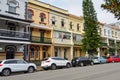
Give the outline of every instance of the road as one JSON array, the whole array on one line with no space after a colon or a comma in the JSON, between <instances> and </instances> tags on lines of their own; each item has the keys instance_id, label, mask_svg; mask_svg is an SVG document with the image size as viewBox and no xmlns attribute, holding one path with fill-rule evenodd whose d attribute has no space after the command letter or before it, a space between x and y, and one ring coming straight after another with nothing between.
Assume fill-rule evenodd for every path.
<instances>
[{"instance_id":1,"label":"road","mask_svg":"<svg viewBox=\"0 0 120 80\"><path fill-rule=\"evenodd\" d=\"M45 71L40 71L33 73L25 73L27 74L22 73L16 74L12 74L11 76L5 77L0 76L0 80L120 80L120 63L110 63L108 64L104 64L91 66L79 67L72 68L66 69L51 70Z\"/></svg>"}]
</instances>

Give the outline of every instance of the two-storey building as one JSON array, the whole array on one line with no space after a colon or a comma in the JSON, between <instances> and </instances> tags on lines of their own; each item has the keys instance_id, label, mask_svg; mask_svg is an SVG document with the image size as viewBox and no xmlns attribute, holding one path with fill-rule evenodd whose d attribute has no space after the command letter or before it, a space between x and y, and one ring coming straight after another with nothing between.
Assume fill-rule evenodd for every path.
<instances>
[{"instance_id":1,"label":"two-storey building","mask_svg":"<svg viewBox=\"0 0 120 80\"><path fill-rule=\"evenodd\" d=\"M19 59L27 58L27 44L29 44L29 40L30 36L29 31L29 27L28 27L30 23L30 22L26 20L27 18L26 12L27 10L27 0L0 0L0 59L6 59L21 58Z\"/></svg>"},{"instance_id":2,"label":"two-storey building","mask_svg":"<svg viewBox=\"0 0 120 80\"><path fill-rule=\"evenodd\" d=\"M31 44L27 47L29 47L29 60L40 60L47 57L48 57L53 55L52 49L53 51L52 44L52 29L49 25L49 5L45 3L35 0L29 0L28 7L28 20L32 21L31 25L30 23L30 36L31 34L30 38Z\"/></svg>"},{"instance_id":3,"label":"two-storey building","mask_svg":"<svg viewBox=\"0 0 120 80\"><path fill-rule=\"evenodd\" d=\"M76 16L72 14L69 14L69 18L68 21L69 19L68 26L67 30L68 28L68 30L71 34L71 45L72 43L71 50L71 59L74 57L84 56L84 52L83 54L81 46L82 42L82 37L83 39L82 35L83 31L83 26L82 28L83 24L82 25L83 21L83 18L81 17Z\"/></svg>"}]
</instances>

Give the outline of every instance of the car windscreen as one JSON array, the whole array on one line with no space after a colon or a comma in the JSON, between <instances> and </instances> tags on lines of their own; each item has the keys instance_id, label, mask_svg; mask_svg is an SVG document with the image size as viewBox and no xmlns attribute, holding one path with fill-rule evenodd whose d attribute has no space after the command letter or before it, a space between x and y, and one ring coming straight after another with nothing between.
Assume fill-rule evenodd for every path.
<instances>
[{"instance_id":1,"label":"car windscreen","mask_svg":"<svg viewBox=\"0 0 120 80\"><path fill-rule=\"evenodd\" d=\"M94 57L93 59L98 59L98 57Z\"/></svg>"},{"instance_id":2,"label":"car windscreen","mask_svg":"<svg viewBox=\"0 0 120 80\"><path fill-rule=\"evenodd\" d=\"M1 61L0 61L1 64L3 62Z\"/></svg>"},{"instance_id":3,"label":"car windscreen","mask_svg":"<svg viewBox=\"0 0 120 80\"><path fill-rule=\"evenodd\" d=\"M44 58L44 59L41 60L44 61L48 60L48 58Z\"/></svg>"}]
</instances>

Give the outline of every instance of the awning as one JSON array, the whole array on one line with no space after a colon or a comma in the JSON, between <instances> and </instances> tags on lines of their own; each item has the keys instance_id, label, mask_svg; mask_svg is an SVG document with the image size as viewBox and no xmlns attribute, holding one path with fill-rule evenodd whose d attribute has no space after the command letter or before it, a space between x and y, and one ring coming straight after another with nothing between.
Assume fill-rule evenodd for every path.
<instances>
[{"instance_id":1,"label":"awning","mask_svg":"<svg viewBox=\"0 0 120 80\"><path fill-rule=\"evenodd\" d=\"M30 27L40 28L41 29L50 30L53 29L47 26L37 24L33 23L32 24L31 22Z\"/></svg>"},{"instance_id":2,"label":"awning","mask_svg":"<svg viewBox=\"0 0 120 80\"><path fill-rule=\"evenodd\" d=\"M0 14L0 19L5 20L16 22L26 24L30 24L32 22L27 20L26 20L13 17L5 15Z\"/></svg>"}]
</instances>

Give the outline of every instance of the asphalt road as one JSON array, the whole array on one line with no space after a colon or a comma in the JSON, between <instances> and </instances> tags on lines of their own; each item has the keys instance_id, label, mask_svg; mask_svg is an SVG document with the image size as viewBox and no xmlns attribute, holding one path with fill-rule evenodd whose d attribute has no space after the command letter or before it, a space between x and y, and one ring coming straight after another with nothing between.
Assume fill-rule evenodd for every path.
<instances>
[{"instance_id":1,"label":"asphalt road","mask_svg":"<svg viewBox=\"0 0 120 80\"><path fill-rule=\"evenodd\" d=\"M120 63L110 63L108 64L104 64L91 66L79 67L72 68L66 69L51 70L45 71L41 71L33 73L25 73L27 74L22 73L12 74L11 76L5 77L0 76L0 80L120 80Z\"/></svg>"}]
</instances>

